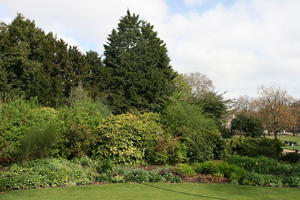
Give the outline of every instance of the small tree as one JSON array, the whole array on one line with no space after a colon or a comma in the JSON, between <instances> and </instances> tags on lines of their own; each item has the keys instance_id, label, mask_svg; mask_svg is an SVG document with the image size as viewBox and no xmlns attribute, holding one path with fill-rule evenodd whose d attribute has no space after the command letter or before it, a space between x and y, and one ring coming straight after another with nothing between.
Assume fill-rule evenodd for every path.
<instances>
[{"instance_id":1,"label":"small tree","mask_svg":"<svg viewBox=\"0 0 300 200\"><path fill-rule=\"evenodd\" d=\"M256 118L244 115L239 115L234 119L232 120L231 125L231 130L234 132L239 131L237 132L243 133L247 136L254 137L260 137L263 133L263 128L261 122L257 119Z\"/></svg>"},{"instance_id":2,"label":"small tree","mask_svg":"<svg viewBox=\"0 0 300 200\"><path fill-rule=\"evenodd\" d=\"M267 88L268 87L261 86L259 89L259 97L256 102L257 104L258 116L262 122L265 129L274 134L275 138L277 138L278 134L282 131L288 128L295 127L296 119L292 111L291 106L293 99L287 92L286 90L282 90L281 88L272 86Z\"/></svg>"}]
</instances>

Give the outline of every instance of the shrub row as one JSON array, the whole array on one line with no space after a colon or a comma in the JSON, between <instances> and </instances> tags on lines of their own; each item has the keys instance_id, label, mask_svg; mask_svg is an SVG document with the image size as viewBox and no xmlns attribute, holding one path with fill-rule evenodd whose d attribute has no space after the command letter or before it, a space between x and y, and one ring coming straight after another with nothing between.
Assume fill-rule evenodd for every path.
<instances>
[{"instance_id":1,"label":"shrub row","mask_svg":"<svg viewBox=\"0 0 300 200\"><path fill-rule=\"evenodd\" d=\"M63 186L68 185L72 185L85 184L93 182L97 174L87 168L84 168L80 165L74 163L70 161L59 159L46 159L44 160L37 160L33 161L23 164L19 165L15 164L10 167L8 171L1 172L0 179L0 190L22 189L26 189L40 187Z\"/></svg>"},{"instance_id":2,"label":"shrub row","mask_svg":"<svg viewBox=\"0 0 300 200\"><path fill-rule=\"evenodd\" d=\"M276 159L279 159L283 150L282 148L282 144L279 140L275 139L263 138L256 138L240 136L235 136L229 139L226 139L226 145L224 146L228 147L225 149L227 156L230 155L237 155L255 157L260 156L264 156Z\"/></svg>"},{"instance_id":3,"label":"shrub row","mask_svg":"<svg viewBox=\"0 0 300 200\"><path fill-rule=\"evenodd\" d=\"M109 162L101 162L92 160L88 158L84 158L71 161L63 159L43 159L26 162L22 164L14 164L0 173L0 191L11 190L36 188L39 187L50 187L61 186L76 185L89 184L95 182L113 183L134 182L142 183L147 182L181 182L181 178L173 173L171 170L158 170L150 171L138 168L116 168Z\"/></svg>"},{"instance_id":4,"label":"shrub row","mask_svg":"<svg viewBox=\"0 0 300 200\"><path fill-rule=\"evenodd\" d=\"M226 160L228 163L236 165L245 169L248 171L257 173L262 174L286 175L300 175L300 165L298 164L292 164L282 163L274 159L265 157L261 157L255 158L243 156L236 156L238 155L227 158Z\"/></svg>"},{"instance_id":5,"label":"shrub row","mask_svg":"<svg viewBox=\"0 0 300 200\"><path fill-rule=\"evenodd\" d=\"M277 167L273 168L269 165L265 163L261 164L260 162L261 160L265 161L268 159L266 158L257 159L257 166L253 165L254 169L252 170L250 166L252 166L252 161L248 163L247 159L253 159L245 157L240 157L239 156L240 160L245 160L246 164L241 164L243 162L236 162L238 165L230 164L226 162L217 162L209 161L202 163L195 163L194 166L196 172L206 174L219 174L223 175L232 183L248 185L263 186L279 186L277 187L286 186L290 186L299 187L300 185L299 169L299 165L292 166L292 169L288 168L284 168L285 164L279 165ZM275 174L277 175L271 174L264 174L265 172L269 172L276 169L280 170ZM236 156L234 159L228 160L230 161L234 160L238 160ZM243 168L245 165L245 169ZM240 164L242 165L238 166Z\"/></svg>"}]
</instances>

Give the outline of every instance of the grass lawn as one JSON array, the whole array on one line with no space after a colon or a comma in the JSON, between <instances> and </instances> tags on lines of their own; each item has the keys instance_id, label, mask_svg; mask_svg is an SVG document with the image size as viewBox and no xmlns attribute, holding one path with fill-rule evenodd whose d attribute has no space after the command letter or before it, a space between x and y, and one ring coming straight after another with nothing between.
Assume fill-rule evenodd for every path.
<instances>
[{"instance_id":1,"label":"grass lawn","mask_svg":"<svg viewBox=\"0 0 300 200\"><path fill-rule=\"evenodd\" d=\"M288 145L284 146L284 149L295 150L299 150L300 152L300 136L295 136L289 135L291 136L287 135L281 135L283 136L279 136L278 139L284 142L285 141L289 141L298 143L296 144L298 145L293 147ZM272 138L273 140L274 136L268 136L268 138Z\"/></svg>"},{"instance_id":2,"label":"grass lawn","mask_svg":"<svg viewBox=\"0 0 300 200\"><path fill-rule=\"evenodd\" d=\"M194 199L209 200L248 200L252 199L259 200L288 200L299 199L300 193L300 189L294 188L280 188L262 187L246 186L227 184L195 184L191 183L171 184L162 183L132 184L114 184L94 185L69 187L37 189L18 191L9 191L0 193L0 200L131 200L135 199L140 200L148 200L152 199L165 200L190 200Z\"/></svg>"}]
</instances>

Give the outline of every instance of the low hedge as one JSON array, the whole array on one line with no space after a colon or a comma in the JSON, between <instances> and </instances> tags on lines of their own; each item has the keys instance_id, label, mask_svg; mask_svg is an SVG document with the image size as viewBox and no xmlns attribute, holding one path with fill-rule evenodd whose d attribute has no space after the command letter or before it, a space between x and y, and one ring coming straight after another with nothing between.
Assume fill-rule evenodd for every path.
<instances>
[{"instance_id":1,"label":"low hedge","mask_svg":"<svg viewBox=\"0 0 300 200\"><path fill-rule=\"evenodd\" d=\"M285 163L282 163L274 159L269 158L265 157L260 157L256 158L243 156L234 156L227 158L226 161L231 164L233 164L243 168L250 172L253 172L261 174L265 174L284 175L291 175L299 172L299 168L298 165L294 165Z\"/></svg>"},{"instance_id":2,"label":"low hedge","mask_svg":"<svg viewBox=\"0 0 300 200\"><path fill-rule=\"evenodd\" d=\"M119 168L108 162L101 162L92 160L88 158L83 158L71 161L63 159L50 159L36 160L19 164L15 164L5 169L0 175L0 191L36 188L41 187L50 187L87 184L95 182L114 183L135 182L139 183L150 182L169 182L176 183L181 182L181 178L174 173L173 170L167 169L161 169L149 171L141 168Z\"/></svg>"},{"instance_id":3,"label":"low hedge","mask_svg":"<svg viewBox=\"0 0 300 200\"><path fill-rule=\"evenodd\" d=\"M41 187L64 186L68 185L72 185L87 184L93 182L96 174L88 168L84 168L80 165L67 160L57 159L46 159L42 160L36 160L19 165L15 164L10 167L7 171L3 171L0 176L0 190L25 189Z\"/></svg>"}]
</instances>

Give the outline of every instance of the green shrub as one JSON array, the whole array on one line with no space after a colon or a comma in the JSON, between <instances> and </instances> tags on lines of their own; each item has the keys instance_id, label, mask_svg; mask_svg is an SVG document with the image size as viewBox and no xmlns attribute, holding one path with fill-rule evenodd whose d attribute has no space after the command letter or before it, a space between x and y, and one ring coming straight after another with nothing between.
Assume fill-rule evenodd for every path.
<instances>
[{"instance_id":1,"label":"green shrub","mask_svg":"<svg viewBox=\"0 0 300 200\"><path fill-rule=\"evenodd\" d=\"M230 164L226 162L220 162L206 161L208 162L200 163L196 163L195 162L194 167L197 173L212 174L219 174L224 175L224 177L228 178L230 182L235 183L239 183L243 178L243 177L247 172L243 169L235 165Z\"/></svg>"},{"instance_id":2,"label":"green shrub","mask_svg":"<svg viewBox=\"0 0 300 200\"><path fill-rule=\"evenodd\" d=\"M222 139L218 131L218 128L214 120L204 115L199 106L183 102L170 103L172 104L167 106L162 115L166 125L172 134L177 137L181 137L183 141L185 139L188 149L188 153L190 161L203 161L207 160L220 158L222 149L221 148Z\"/></svg>"},{"instance_id":3,"label":"green shrub","mask_svg":"<svg viewBox=\"0 0 300 200\"><path fill-rule=\"evenodd\" d=\"M181 175L184 176L192 176L196 174L196 172L193 167L187 164L177 164L175 167L176 172Z\"/></svg>"},{"instance_id":4,"label":"green shrub","mask_svg":"<svg viewBox=\"0 0 300 200\"><path fill-rule=\"evenodd\" d=\"M179 139L168 135L167 135L160 137L156 138L156 143L153 149L151 150L154 152L149 152L147 158L148 162L152 164L171 164L180 163L184 162L188 160L187 155L187 148L185 143L181 143Z\"/></svg>"},{"instance_id":5,"label":"green shrub","mask_svg":"<svg viewBox=\"0 0 300 200\"><path fill-rule=\"evenodd\" d=\"M247 170L247 171L254 172L261 174L277 174L288 175L294 172L294 168L292 165L288 164L281 163L276 160L270 158L264 157L255 158L243 156L237 156L237 155L231 157L225 160L229 163L236 165L243 168Z\"/></svg>"},{"instance_id":6,"label":"green shrub","mask_svg":"<svg viewBox=\"0 0 300 200\"><path fill-rule=\"evenodd\" d=\"M130 164L141 163L145 159L149 158L149 154L154 151L155 144L155 140L165 134L159 122L159 115L154 113L146 113L141 115L128 114L114 115L109 116L107 119L103 120L101 125L97 128L97 142L94 148L93 155L98 158L102 160L110 160L117 164Z\"/></svg>"},{"instance_id":7,"label":"green shrub","mask_svg":"<svg viewBox=\"0 0 300 200\"><path fill-rule=\"evenodd\" d=\"M300 187L300 177L298 176L284 176L283 179L283 183L285 186L289 186Z\"/></svg>"},{"instance_id":8,"label":"green shrub","mask_svg":"<svg viewBox=\"0 0 300 200\"><path fill-rule=\"evenodd\" d=\"M212 174L220 173L220 169L218 167L216 162L211 161L207 161L203 163L196 163L195 162L194 167L197 173Z\"/></svg>"},{"instance_id":9,"label":"green shrub","mask_svg":"<svg viewBox=\"0 0 300 200\"><path fill-rule=\"evenodd\" d=\"M95 181L95 173L87 168L83 168L83 167L70 161L58 159L45 159L43 160L36 160L19 165L12 165L8 170L1 173L0 176L0 190L22 189L26 189L40 187L58 186L82 184L86 184Z\"/></svg>"},{"instance_id":10,"label":"green shrub","mask_svg":"<svg viewBox=\"0 0 300 200\"><path fill-rule=\"evenodd\" d=\"M243 133L247 136L254 137L260 137L263 133L263 129L261 121L253 117L244 115L239 115L234 119L232 120L231 124L231 128L232 132L238 132Z\"/></svg>"},{"instance_id":11,"label":"green shrub","mask_svg":"<svg viewBox=\"0 0 300 200\"><path fill-rule=\"evenodd\" d=\"M96 167L97 172L100 173L108 173L113 172L114 168L115 168L113 162L109 160L103 160L105 161L100 162L102 161L99 161Z\"/></svg>"},{"instance_id":12,"label":"green shrub","mask_svg":"<svg viewBox=\"0 0 300 200\"><path fill-rule=\"evenodd\" d=\"M27 130L28 133L24 133L26 134L21 138L20 143L19 151L18 155L21 160L29 160L41 158L45 158L50 157L58 153L58 146L57 146L61 136L60 133L55 126L49 126L47 127L42 128L34 127L32 128Z\"/></svg>"},{"instance_id":13,"label":"green shrub","mask_svg":"<svg viewBox=\"0 0 300 200\"><path fill-rule=\"evenodd\" d=\"M252 172L250 173L246 173L241 182L241 183L246 185L263 186L276 186L281 187L283 184L282 179L279 177L272 175L264 174L260 174Z\"/></svg>"},{"instance_id":14,"label":"green shrub","mask_svg":"<svg viewBox=\"0 0 300 200\"><path fill-rule=\"evenodd\" d=\"M71 158L78 157L91 156L92 149L96 142L97 141L96 136L97 127L100 125L101 120L105 118L109 113L108 109L102 103L93 101L87 97L82 99L72 101L72 104L68 107L64 107L59 110L59 115L60 119L64 122L63 141L61 145L61 156L71 159Z\"/></svg>"},{"instance_id":15,"label":"green shrub","mask_svg":"<svg viewBox=\"0 0 300 200\"><path fill-rule=\"evenodd\" d=\"M178 183L182 182L182 179L178 176L174 175L172 172L164 171L165 172L160 172L161 176L165 178L166 182L173 183Z\"/></svg>"},{"instance_id":16,"label":"green shrub","mask_svg":"<svg viewBox=\"0 0 300 200\"><path fill-rule=\"evenodd\" d=\"M20 99L16 99L16 100L2 104L0 111L0 160L7 158L33 159L37 158L46 157L56 153L56 147L54 147L61 132L63 123L58 117L58 113L55 109L47 107L40 107L35 99L27 101ZM36 152L38 148L40 152Z\"/></svg>"},{"instance_id":17,"label":"green shrub","mask_svg":"<svg viewBox=\"0 0 300 200\"><path fill-rule=\"evenodd\" d=\"M229 139L226 139L226 146L228 146L228 154L234 154L253 157L262 156L270 157L276 159L280 158L282 151L282 143L278 140L274 139L262 138L255 138L239 136L235 136Z\"/></svg>"},{"instance_id":18,"label":"green shrub","mask_svg":"<svg viewBox=\"0 0 300 200\"><path fill-rule=\"evenodd\" d=\"M285 155L281 158L282 161L292 163L296 163L300 161L300 154L298 153L289 153Z\"/></svg>"}]
</instances>

